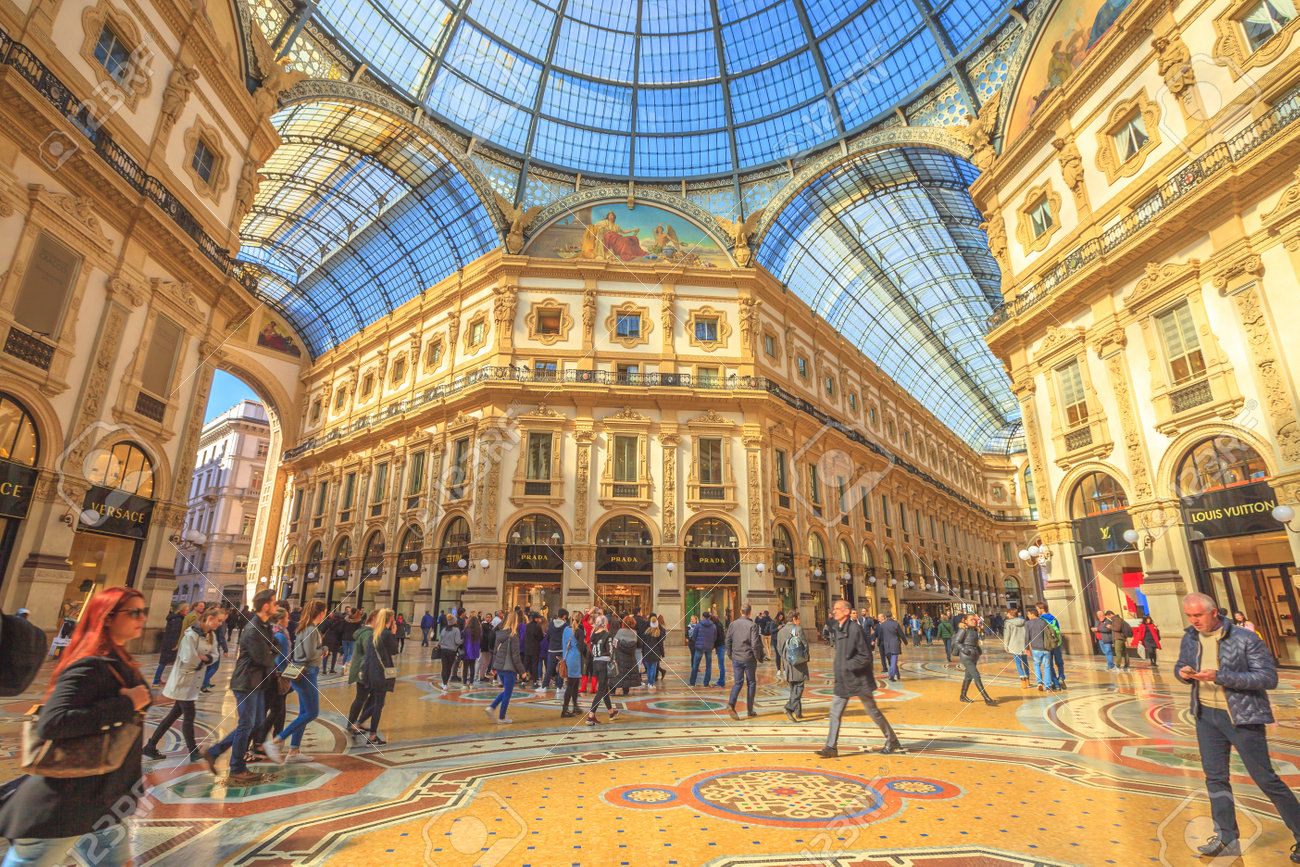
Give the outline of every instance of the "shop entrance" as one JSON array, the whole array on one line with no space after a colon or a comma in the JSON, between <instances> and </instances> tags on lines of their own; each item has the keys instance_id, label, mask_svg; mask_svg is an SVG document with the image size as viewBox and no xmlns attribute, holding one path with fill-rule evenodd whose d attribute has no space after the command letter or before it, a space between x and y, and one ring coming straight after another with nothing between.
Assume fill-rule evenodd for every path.
<instances>
[{"instance_id":1,"label":"shop entrance","mask_svg":"<svg viewBox=\"0 0 1300 867\"><path fill-rule=\"evenodd\" d=\"M720 617L733 620L738 610L738 588L733 585L715 585L688 585L686 590L687 606L687 618L700 615L715 609Z\"/></svg>"},{"instance_id":2,"label":"shop entrance","mask_svg":"<svg viewBox=\"0 0 1300 867\"><path fill-rule=\"evenodd\" d=\"M1221 599L1231 612L1242 611L1281 665L1300 666L1300 641L1297 637L1296 624L1300 619L1296 598L1295 581L1300 579L1292 563L1261 566L1206 570L1216 599Z\"/></svg>"},{"instance_id":3,"label":"shop entrance","mask_svg":"<svg viewBox=\"0 0 1300 867\"><path fill-rule=\"evenodd\" d=\"M528 608L536 612L557 612L562 605L562 585L558 582L544 582L508 581L506 586L508 610L512 610L516 607Z\"/></svg>"},{"instance_id":4,"label":"shop entrance","mask_svg":"<svg viewBox=\"0 0 1300 867\"><path fill-rule=\"evenodd\" d=\"M605 583L598 579L597 588L597 604L604 608L613 609L620 617L628 615L639 609L644 617L651 613L651 589L649 584L617 583Z\"/></svg>"}]
</instances>

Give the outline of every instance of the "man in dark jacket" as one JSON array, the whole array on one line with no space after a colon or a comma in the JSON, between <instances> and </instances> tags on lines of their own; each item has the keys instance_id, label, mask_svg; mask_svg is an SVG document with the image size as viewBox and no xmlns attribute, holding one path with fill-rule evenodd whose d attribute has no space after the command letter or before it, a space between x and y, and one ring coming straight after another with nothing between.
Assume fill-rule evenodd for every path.
<instances>
[{"instance_id":1,"label":"man in dark jacket","mask_svg":"<svg viewBox=\"0 0 1300 867\"><path fill-rule=\"evenodd\" d=\"M545 677L538 689L545 690L554 678L557 693L562 683L557 671L557 666L561 656L564 630L567 625L568 611L561 607L547 626L546 635L546 658Z\"/></svg>"},{"instance_id":2,"label":"man in dark jacket","mask_svg":"<svg viewBox=\"0 0 1300 867\"><path fill-rule=\"evenodd\" d=\"M878 725L886 741L881 753L892 754L902 749L896 734L874 701L873 693L877 686L873 672L872 656L861 630L848 623L850 607L844 599L837 599L832 609L833 625L830 633L834 648L834 693L830 707L828 736L826 746L815 754L822 758L834 758L838 756L837 745L842 716L851 698L857 697L864 707L868 716Z\"/></svg>"},{"instance_id":3,"label":"man in dark jacket","mask_svg":"<svg viewBox=\"0 0 1300 867\"><path fill-rule=\"evenodd\" d=\"M696 681L701 660L705 663L704 685L708 686L711 679L713 649L716 643L717 629L711 618L707 615L701 616L698 623L693 625L692 666L688 685L692 687L696 686Z\"/></svg>"},{"instance_id":4,"label":"man in dark jacket","mask_svg":"<svg viewBox=\"0 0 1300 867\"><path fill-rule=\"evenodd\" d=\"M430 633L435 624L435 620L431 613L427 609L421 620L420 625L422 632L422 647L428 647L430 643Z\"/></svg>"},{"instance_id":5,"label":"man in dark jacket","mask_svg":"<svg viewBox=\"0 0 1300 867\"><path fill-rule=\"evenodd\" d=\"M724 656L726 648L726 637L727 625L715 614L711 613L710 617L713 622L716 632L714 648L717 658L719 670L719 679L715 685L719 687L725 687L725 677Z\"/></svg>"},{"instance_id":6,"label":"man in dark jacket","mask_svg":"<svg viewBox=\"0 0 1300 867\"><path fill-rule=\"evenodd\" d=\"M1111 624L1112 612L1098 611L1096 624L1094 628L1094 634L1107 661L1107 671L1115 670L1114 657L1114 639Z\"/></svg>"},{"instance_id":7,"label":"man in dark jacket","mask_svg":"<svg viewBox=\"0 0 1300 867\"><path fill-rule=\"evenodd\" d=\"M263 682L276 667L275 659L276 643L268 623L274 608L274 591L267 589L258 593L253 600L254 615L241 635L238 647L239 651L231 681L231 687L237 701L238 725L219 743L203 752L203 757L209 771L216 774L215 761L227 748L231 750L229 783L236 785L248 785L261 781L261 775L248 772L245 760L252 732L262 723L265 713Z\"/></svg>"},{"instance_id":8,"label":"man in dark jacket","mask_svg":"<svg viewBox=\"0 0 1300 867\"><path fill-rule=\"evenodd\" d=\"M885 612L876 627L876 642L880 649L882 660L882 667L887 667L888 679L892 681L899 681L900 677L898 665L898 659L905 640L905 636L901 625L895 620L890 612Z\"/></svg>"},{"instance_id":9,"label":"man in dark jacket","mask_svg":"<svg viewBox=\"0 0 1300 867\"><path fill-rule=\"evenodd\" d=\"M741 607L741 616L729 625L725 639L725 646L733 666L733 685L728 704L730 718L738 720L736 705L742 684L746 685L747 718L759 716L753 709L756 695L756 673L758 663L766 659L758 625L750 618L751 606L747 603Z\"/></svg>"},{"instance_id":10,"label":"man in dark jacket","mask_svg":"<svg viewBox=\"0 0 1300 867\"><path fill-rule=\"evenodd\" d=\"M1196 721L1197 738L1208 793L1215 835L1197 849L1201 855L1235 857L1241 854L1230 776L1231 751L1234 746L1253 781L1266 794L1297 841L1291 850L1290 862L1300 863L1300 803L1289 787L1278 777L1271 763L1264 726L1274 722L1267 691L1277 687L1278 676L1269 648L1255 632L1234 625L1221 617L1211 597L1196 592L1183 598L1183 609L1191 624L1183 636L1174 675L1181 682L1191 684L1190 709Z\"/></svg>"},{"instance_id":11,"label":"man in dark jacket","mask_svg":"<svg viewBox=\"0 0 1300 867\"><path fill-rule=\"evenodd\" d=\"M1113 637L1114 645L1116 666L1123 671L1129 671L1128 640L1132 637L1133 629L1121 613L1115 614L1108 612L1110 619L1109 625Z\"/></svg>"},{"instance_id":12,"label":"man in dark jacket","mask_svg":"<svg viewBox=\"0 0 1300 867\"><path fill-rule=\"evenodd\" d=\"M159 663L155 672L153 686L161 685L163 672L166 666L174 661L182 634L182 626L189 607L186 603L180 603L168 614L162 636Z\"/></svg>"},{"instance_id":13,"label":"man in dark jacket","mask_svg":"<svg viewBox=\"0 0 1300 867\"><path fill-rule=\"evenodd\" d=\"M530 616L530 620L525 629L524 638L522 645L522 657L526 670L525 679L536 678L538 674L538 667L541 656L541 646L546 634L542 624L542 614L533 611Z\"/></svg>"}]
</instances>

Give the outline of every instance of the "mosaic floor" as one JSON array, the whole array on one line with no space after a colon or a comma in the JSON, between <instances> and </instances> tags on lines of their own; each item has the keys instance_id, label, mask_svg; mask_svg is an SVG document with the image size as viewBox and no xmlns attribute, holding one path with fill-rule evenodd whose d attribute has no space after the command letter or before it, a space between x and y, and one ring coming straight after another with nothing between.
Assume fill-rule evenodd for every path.
<instances>
[{"instance_id":1,"label":"mosaic floor","mask_svg":"<svg viewBox=\"0 0 1300 867\"><path fill-rule=\"evenodd\" d=\"M882 741L859 708L847 715L836 760L813 755L824 744L830 688L828 653L816 647L802 724L789 723L781 710L786 690L769 664L759 673L758 718L733 723L724 712L728 689L686 686L684 651L671 656L665 688L618 698L619 719L593 727L559 716L559 698L518 691L509 711L515 724L500 727L481 711L496 693L489 689L439 691L426 651L408 643L397 692L387 703L384 748L352 747L342 728L352 692L338 676L322 681L322 719L309 727L303 749L316 760L302 765L263 766L265 781L247 788L229 787L185 761L177 732L168 735L161 748L179 758L147 764L152 797L136 820L137 864L159 865L585 865L988 865L1220 864L1194 855L1211 830L1184 686L1139 662L1130 674L1109 674L1090 660L1067 662L1068 691L1056 696L1021 690L1008 656L994 651L982 667L999 707L958 703L959 666L945 663L940 645L909 650L901 680L877 696L909 752L890 756L862 752ZM1234 782L1247 866L1286 864L1291 837L1238 762ZM1269 728L1274 758L1285 781L1300 787L1300 673L1287 673L1273 697L1279 725ZM30 701L0 703L0 781L14 776L19 717ZM234 699L226 692L200 702L200 737L214 737L234 724Z\"/></svg>"}]
</instances>

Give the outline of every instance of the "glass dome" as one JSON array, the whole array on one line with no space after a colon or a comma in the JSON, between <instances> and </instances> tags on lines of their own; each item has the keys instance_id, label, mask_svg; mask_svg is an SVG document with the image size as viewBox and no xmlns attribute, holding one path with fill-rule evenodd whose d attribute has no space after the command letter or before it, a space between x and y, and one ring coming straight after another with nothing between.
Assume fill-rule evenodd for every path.
<instances>
[{"instance_id":1,"label":"glass dome","mask_svg":"<svg viewBox=\"0 0 1300 867\"><path fill-rule=\"evenodd\" d=\"M960 76L960 63L998 23L1004 3L996 0L635 0L618 4L593 0L460 0L320 0L314 19L389 85L480 140L531 161L593 175L646 178L683 178L737 173L783 160L847 135L887 116L895 106L945 76Z\"/></svg>"}]
</instances>

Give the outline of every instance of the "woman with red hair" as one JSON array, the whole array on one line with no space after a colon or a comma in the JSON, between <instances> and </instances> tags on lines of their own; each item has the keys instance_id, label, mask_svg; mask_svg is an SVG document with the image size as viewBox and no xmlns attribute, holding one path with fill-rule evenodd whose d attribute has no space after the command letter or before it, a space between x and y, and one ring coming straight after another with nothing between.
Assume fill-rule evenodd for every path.
<instances>
[{"instance_id":1,"label":"woman with red hair","mask_svg":"<svg viewBox=\"0 0 1300 867\"><path fill-rule=\"evenodd\" d=\"M12 842L3 867L29 867L73 861L111 867L125 864L130 857L129 833L122 821L134 812L142 777L142 741L138 738L120 767L100 775L63 778L29 775L0 812L0 835ZM138 666L124 645L142 635L147 613L144 596L134 589L114 586L92 597L54 671L36 727L36 736L45 740L85 737L131 722L150 705L150 693Z\"/></svg>"}]
</instances>

